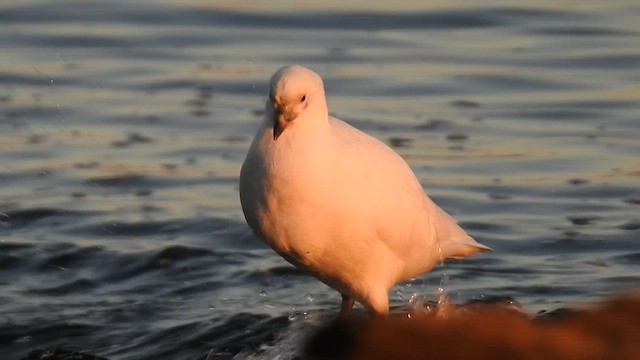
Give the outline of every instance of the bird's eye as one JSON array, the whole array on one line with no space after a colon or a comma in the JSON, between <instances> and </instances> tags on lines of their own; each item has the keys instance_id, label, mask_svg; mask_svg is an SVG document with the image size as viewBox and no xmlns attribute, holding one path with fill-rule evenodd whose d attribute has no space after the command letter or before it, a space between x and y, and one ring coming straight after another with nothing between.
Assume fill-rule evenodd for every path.
<instances>
[{"instance_id":1,"label":"bird's eye","mask_svg":"<svg viewBox=\"0 0 640 360\"><path fill-rule=\"evenodd\" d=\"M300 102L304 102L306 99L306 95L302 95L300 101Z\"/></svg>"}]
</instances>

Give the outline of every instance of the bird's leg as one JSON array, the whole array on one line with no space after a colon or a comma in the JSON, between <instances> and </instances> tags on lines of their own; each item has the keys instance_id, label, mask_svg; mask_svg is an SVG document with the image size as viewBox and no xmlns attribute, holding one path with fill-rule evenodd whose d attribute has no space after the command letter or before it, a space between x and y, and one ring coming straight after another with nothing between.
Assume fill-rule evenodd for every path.
<instances>
[{"instance_id":1,"label":"bird's leg","mask_svg":"<svg viewBox=\"0 0 640 360\"><path fill-rule=\"evenodd\" d=\"M347 295L343 294L340 295L342 295L342 299L340 311L339 316L341 318L345 318L350 314L355 301L353 298Z\"/></svg>"}]
</instances>

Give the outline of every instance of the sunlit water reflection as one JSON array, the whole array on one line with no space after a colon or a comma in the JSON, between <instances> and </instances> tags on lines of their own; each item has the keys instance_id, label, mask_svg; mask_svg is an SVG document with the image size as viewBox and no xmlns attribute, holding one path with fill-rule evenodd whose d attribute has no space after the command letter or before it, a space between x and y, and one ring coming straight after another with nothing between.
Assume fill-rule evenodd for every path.
<instances>
[{"instance_id":1,"label":"sunlit water reflection","mask_svg":"<svg viewBox=\"0 0 640 360\"><path fill-rule=\"evenodd\" d=\"M424 5L414 2L346 7L341 1L308 5L273 2L256 8L252 2L183 2L171 6L152 2L75 2L5 1L0 6L0 63L0 308L0 344L9 358L19 358L31 349L58 344L116 359L202 358L211 352L220 356L287 357L300 342L299 335L335 314L340 299L335 292L287 264L252 236L242 217L237 192L238 171L262 112L269 75L284 63L303 63L324 75L331 113L389 143L408 161L431 196L458 219L473 236L496 252L450 263L391 291L392 306L406 307L414 294L435 300L446 271L445 291L452 302L495 296L511 296L532 312L600 297L620 289L637 288L639 282L640 174L640 72L640 8L632 1L562 3L541 1L527 6L498 1L473 4L462 1Z\"/></svg>"}]
</instances>

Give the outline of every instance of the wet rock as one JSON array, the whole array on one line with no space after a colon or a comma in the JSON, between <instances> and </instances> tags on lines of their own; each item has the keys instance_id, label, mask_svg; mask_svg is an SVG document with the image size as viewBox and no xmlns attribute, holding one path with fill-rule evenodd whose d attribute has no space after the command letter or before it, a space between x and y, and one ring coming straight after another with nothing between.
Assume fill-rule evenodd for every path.
<instances>
[{"instance_id":1,"label":"wet rock","mask_svg":"<svg viewBox=\"0 0 640 360\"><path fill-rule=\"evenodd\" d=\"M632 360L640 359L640 344L637 340L640 336L640 298L637 294L617 298L594 308L574 309L563 309L541 313L535 319L520 310L499 306L461 307L442 316L437 312L416 311L377 318L357 317L336 320L318 331L305 346L303 359L310 360L332 359L336 360L421 359L464 359L487 360L516 359L578 360L607 359Z\"/></svg>"}]
</instances>

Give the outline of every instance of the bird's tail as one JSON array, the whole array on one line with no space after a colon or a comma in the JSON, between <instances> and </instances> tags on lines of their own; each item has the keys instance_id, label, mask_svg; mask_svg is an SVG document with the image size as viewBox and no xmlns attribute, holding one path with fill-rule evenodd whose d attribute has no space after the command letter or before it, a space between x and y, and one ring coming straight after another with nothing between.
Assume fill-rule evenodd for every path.
<instances>
[{"instance_id":1,"label":"bird's tail","mask_svg":"<svg viewBox=\"0 0 640 360\"><path fill-rule=\"evenodd\" d=\"M479 252L485 252L492 251L491 248L478 242L466 233L449 214L434 204L433 216L431 219L434 232L439 240L439 244L441 247L441 253L444 258L452 258L457 259L472 255Z\"/></svg>"},{"instance_id":2,"label":"bird's tail","mask_svg":"<svg viewBox=\"0 0 640 360\"><path fill-rule=\"evenodd\" d=\"M469 256L479 252L488 252L493 251L491 248L478 242L474 239L468 236L464 239L458 240L452 240L448 242L444 245L443 252L446 258L450 258L457 259Z\"/></svg>"}]
</instances>

